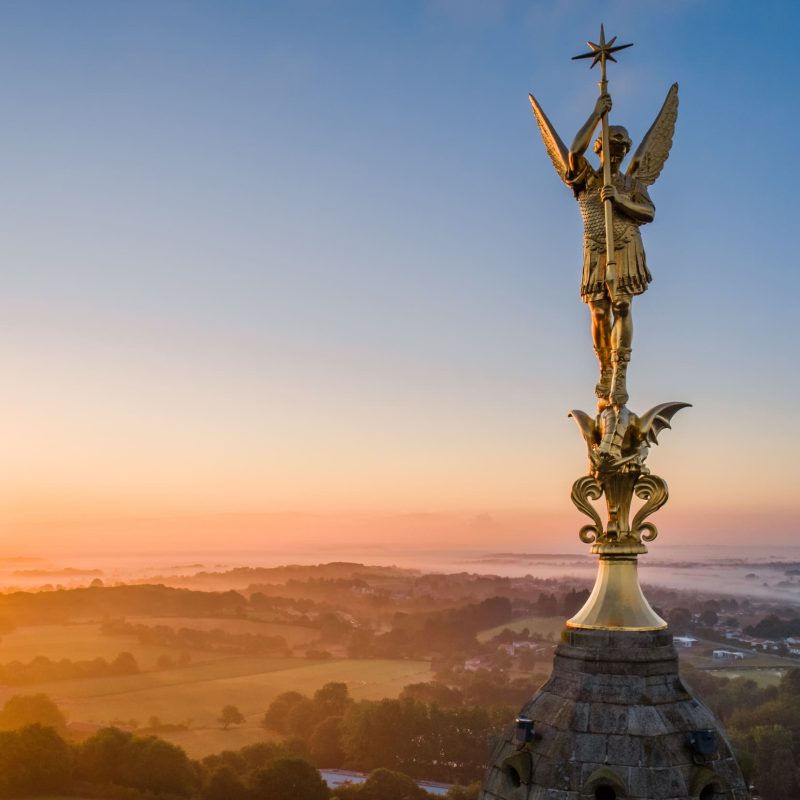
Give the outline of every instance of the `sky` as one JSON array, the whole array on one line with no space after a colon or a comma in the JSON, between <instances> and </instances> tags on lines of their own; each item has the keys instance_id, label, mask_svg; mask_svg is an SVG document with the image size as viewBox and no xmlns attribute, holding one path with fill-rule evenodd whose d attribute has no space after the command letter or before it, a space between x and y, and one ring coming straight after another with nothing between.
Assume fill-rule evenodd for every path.
<instances>
[{"instance_id":1,"label":"sky","mask_svg":"<svg viewBox=\"0 0 800 800\"><path fill-rule=\"evenodd\" d=\"M640 141L674 80L680 83L680 111L672 154L652 192L657 219L641 230L654 283L633 305L635 336L629 385L634 412L668 400L690 401L650 455L649 467L668 481L672 498L656 519L662 535L654 545L796 543L800 506L793 469L798 454L798 268L793 153L797 146L800 6L793 2L422 0L160 1L0 1L0 270L0 369L4 378L0 422L0 554L215 549L459 547L554 552L581 551L576 532L584 520L569 504L569 487L587 468L585 446L567 411L594 408L595 364L587 310L579 298L582 234L577 205L548 160L527 101L532 91L567 143L595 105L598 72L572 60L600 30L635 44L608 67L613 119Z\"/></svg>"}]
</instances>

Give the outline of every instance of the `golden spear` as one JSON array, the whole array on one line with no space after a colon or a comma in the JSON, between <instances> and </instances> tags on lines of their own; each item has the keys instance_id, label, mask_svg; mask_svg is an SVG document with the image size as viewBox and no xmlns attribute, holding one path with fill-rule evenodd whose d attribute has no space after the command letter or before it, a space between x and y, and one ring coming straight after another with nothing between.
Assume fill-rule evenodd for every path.
<instances>
[{"instance_id":1,"label":"golden spear","mask_svg":"<svg viewBox=\"0 0 800 800\"><path fill-rule=\"evenodd\" d=\"M616 63L613 53L632 46L632 44L614 45L617 37L613 37L609 42L605 40L604 27L601 23L600 38L599 43L587 42L591 51L573 57L573 60L592 58L591 69L599 62L601 69L601 78L598 84L601 96L607 93L606 61L610 60ZM604 200L604 215L606 238L606 260L605 281L612 301L615 296L616 272L615 249L613 227L613 208L611 198ZM604 187L612 186L611 165L609 143L608 111L601 116L602 133L603 177Z\"/></svg>"}]
</instances>

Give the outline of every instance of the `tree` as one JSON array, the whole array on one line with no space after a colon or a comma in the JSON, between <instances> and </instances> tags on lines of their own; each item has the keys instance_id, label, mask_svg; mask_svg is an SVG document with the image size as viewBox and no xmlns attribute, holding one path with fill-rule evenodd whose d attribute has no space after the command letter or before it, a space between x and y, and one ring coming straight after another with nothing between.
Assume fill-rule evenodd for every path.
<instances>
[{"instance_id":1,"label":"tree","mask_svg":"<svg viewBox=\"0 0 800 800\"><path fill-rule=\"evenodd\" d=\"M754 769L754 780L763 797L769 800L796 800L800 789L792 767L795 762L793 751L793 740L792 733L781 725L766 725L756 727L752 732L754 747L753 757Z\"/></svg>"},{"instance_id":2,"label":"tree","mask_svg":"<svg viewBox=\"0 0 800 800\"><path fill-rule=\"evenodd\" d=\"M563 598L561 610L564 615L570 617L577 613L583 606L587 600L590 594L588 589L577 590L571 589Z\"/></svg>"},{"instance_id":3,"label":"tree","mask_svg":"<svg viewBox=\"0 0 800 800\"><path fill-rule=\"evenodd\" d=\"M359 793L363 800L428 800L428 794L416 784L414 780L404 773L398 772L383 768L379 768L372 772L362 787Z\"/></svg>"},{"instance_id":4,"label":"tree","mask_svg":"<svg viewBox=\"0 0 800 800\"><path fill-rule=\"evenodd\" d=\"M280 694L273 700L263 718L262 726L267 729L282 733L286 733L286 718L291 709L297 704L307 700L303 695L295 691L288 691Z\"/></svg>"},{"instance_id":5,"label":"tree","mask_svg":"<svg viewBox=\"0 0 800 800\"><path fill-rule=\"evenodd\" d=\"M342 741L342 716L332 716L324 719L315 726L308 741L309 754L314 764L319 767L328 768L337 768L342 766L345 756Z\"/></svg>"},{"instance_id":6,"label":"tree","mask_svg":"<svg viewBox=\"0 0 800 800\"><path fill-rule=\"evenodd\" d=\"M237 707L233 705L225 705L222 709L220 718L218 720L222 725L226 731L231 725L237 725L245 722L245 717Z\"/></svg>"},{"instance_id":7,"label":"tree","mask_svg":"<svg viewBox=\"0 0 800 800\"><path fill-rule=\"evenodd\" d=\"M400 693L400 699L410 698L428 704L434 704L447 707L458 706L463 703L463 694L459 689L450 687L440 681L432 681L406 685Z\"/></svg>"},{"instance_id":8,"label":"tree","mask_svg":"<svg viewBox=\"0 0 800 800\"><path fill-rule=\"evenodd\" d=\"M678 607L672 609L669 613L667 620L670 626L675 633L684 633L690 628L692 621L692 614L690 610L682 607Z\"/></svg>"},{"instance_id":9,"label":"tree","mask_svg":"<svg viewBox=\"0 0 800 800\"><path fill-rule=\"evenodd\" d=\"M313 766L303 759L289 758L279 758L270 763L267 767L254 771L250 777L250 787L254 800L329 800L329 790L319 773Z\"/></svg>"},{"instance_id":10,"label":"tree","mask_svg":"<svg viewBox=\"0 0 800 800\"><path fill-rule=\"evenodd\" d=\"M66 720L64 715L52 699L44 694L35 694L33 695L15 695L7 700L0 714L0 730L11 730L38 723L44 726L51 727L60 733L66 729Z\"/></svg>"},{"instance_id":11,"label":"tree","mask_svg":"<svg viewBox=\"0 0 800 800\"><path fill-rule=\"evenodd\" d=\"M17 730L0 733L0 796L4 797L45 793L60 793L67 789L71 776L71 760L68 745L54 729L35 724Z\"/></svg>"},{"instance_id":12,"label":"tree","mask_svg":"<svg viewBox=\"0 0 800 800\"><path fill-rule=\"evenodd\" d=\"M712 628L718 624L719 620L718 614L714 610L707 608L702 611L699 618L701 623L708 628Z\"/></svg>"},{"instance_id":13,"label":"tree","mask_svg":"<svg viewBox=\"0 0 800 800\"><path fill-rule=\"evenodd\" d=\"M352 701L349 695L348 688L346 684L342 682L329 682L316 691L313 698L317 715L322 719L329 717L342 716L348 706Z\"/></svg>"},{"instance_id":14,"label":"tree","mask_svg":"<svg viewBox=\"0 0 800 800\"><path fill-rule=\"evenodd\" d=\"M116 782L118 765L122 760L125 747L132 735L117 728L108 727L99 730L78 747L76 761L77 770L79 777L90 782L102 784Z\"/></svg>"},{"instance_id":15,"label":"tree","mask_svg":"<svg viewBox=\"0 0 800 800\"><path fill-rule=\"evenodd\" d=\"M76 769L78 776L92 783L121 785L151 792L184 796L190 795L195 788L197 776L190 760L182 749L171 743L153 736L139 736L114 728L104 728L81 744L76 752Z\"/></svg>"},{"instance_id":16,"label":"tree","mask_svg":"<svg viewBox=\"0 0 800 800\"><path fill-rule=\"evenodd\" d=\"M435 747L427 705L410 699L384 699L380 701L362 701L348 709L343 722L343 745L347 755L346 764L349 768L368 771L384 766L394 769L413 770L426 770L425 760L421 751Z\"/></svg>"},{"instance_id":17,"label":"tree","mask_svg":"<svg viewBox=\"0 0 800 800\"><path fill-rule=\"evenodd\" d=\"M447 800L478 800L481 786L480 782L474 782L466 786L462 786L457 783L449 788L446 795Z\"/></svg>"},{"instance_id":18,"label":"tree","mask_svg":"<svg viewBox=\"0 0 800 800\"><path fill-rule=\"evenodd\" d=\"M314 702L307 698L303 698L302 701L293 706L289 711L286 717L285 724L285 733L289 735L306 739L317 723L319 719Z\"/></svg>"},{"instance_id":19,"label":"tree","mask_svg":"<svg viewBox=\"0 0 800 800\"><path fill-rule=\"evenodd\" d=\"M171 794L185 796L192 794L197 782L197 776L187 755L180 747L154 736L132 736L128 741L123 752L123 758L118 775L120 784L157 794Z\"/></svg>"},{"instance_id":20,"label":"tree","mask_svg":"<svg viewBox=\"0 0 800 800\"><path fill-rule=\"evenodd\" d=\"M110 667L112 674L121 675L137 674L139 671L139 667L133 655L128 652L122 652L111 662Z\"/></svg>"},{"instance_id":21,"label":"tree","mask_svg":"<svg viewBox=\"0 0 800 800\"><path fill-rule=\"evenodd\" d=\"M782 693L792 696L796 696L800 695L800 669L796 668L793 668L786 671L781 678L779 685L779 688Z\"/></svg>"},{"instance_id":22,"label":"tree","mask_svg":"<svg viewBox=\"0 0 800 800\"><path fill-rule=\"evenodd\" d=\"M201 800L248 800L249 794L246 788L229 768L223 767L211 773L200 795Z\"/></svg>"}]
</instances>

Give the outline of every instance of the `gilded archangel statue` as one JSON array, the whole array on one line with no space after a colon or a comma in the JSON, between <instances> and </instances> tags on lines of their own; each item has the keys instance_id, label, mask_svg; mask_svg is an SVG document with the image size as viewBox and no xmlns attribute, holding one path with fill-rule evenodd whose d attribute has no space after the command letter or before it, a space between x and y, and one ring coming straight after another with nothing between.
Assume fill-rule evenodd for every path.
<instances>
[{"instance_id":1,"label":"gilded archangel statue","mask_svg":"<svg viewBox=\"0 0 800 800\"><path fill-rule=\"evenodd\" d=\"M673 83L658 115L623 173L620 166L633 145L627 131L623 126L608 125L608 115L612 107L605 74L605 60L615 60L611 53L631 45L614 46L601 35L601 45L590 44L594 51L578 58L591 56L601 63L600 96L593 111L578 132L568 151L533 94L530 100L546 149L559 176L573 191L581 210L584 227L584 250L581 296L590 309L593 341L600 368L600 377L595 389L600 412L608 405L623 407L627 402L626 372L631 353L633 332L631 308L633 297L644 292L651 279L638 227L654 220L655 210L647 189L658 177L670 152L678 108L678 85ZM594 151L600 156L601 168L596 170L584 155L599 123L603 130L594 143Z\"/></svg>"},{"instance_id":2,"label":"gilded archangel statue","mask_svg":"<svg viewBox=\"0 0 800 800\"><path fill-rule=\"evenodd\" d=\"M621 167L633 144L625 128L609 124L608 117L612 107L606 76L606 61L615 61L613 54L631 45L615 45L615 38L607 42L601 25L599 43L589 43L591 51L574 58L593 58L592 65L600 63L599 99L568 150L532 94L530 102L550 159L564 183L572 189L580 208L584 226L584 250L581 298L590 308L594 346L600 366L600 377L595 390L599 401L596 416L575 409L571 412L587 445L590 472L573 483L572 500L576 507L592 520L579 534L609 568L647 551L645 544L657 536L657 528L647 519L668 500L667 482L650 472L645 463L651 446L658 443L659 432L669 428L673 415L690 404L681 402L662 403L639 415L628 409L627 372L633 339L632 299L646 290L651 280L639 228L654 219L655 209L647 190L660 174L670 152L678 110L678 84L672 85L656 118L633 155L625 172ZM657 627L665 625L641 598L635 600L631 619ZM599 124L602 129L593 146L601 161L599 170L590 164L586 154ZM604 496L608 514L605 524L591 502ZM594 613L582 612L568 624L585 624ZM634 495L645 502L634 514L631 506ZM599 608L594 593L586 608ZM639 597L640 591L619 596Z\"/></svg>"}]
</instances>

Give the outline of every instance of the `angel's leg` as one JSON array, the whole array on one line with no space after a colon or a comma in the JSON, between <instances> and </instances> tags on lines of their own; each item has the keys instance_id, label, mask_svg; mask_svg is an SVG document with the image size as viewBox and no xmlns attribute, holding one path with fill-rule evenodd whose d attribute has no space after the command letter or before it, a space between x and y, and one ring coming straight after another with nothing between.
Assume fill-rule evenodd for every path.
<instances>
[{"instance_id":1,"label":"angel's leg","mask_svg":"<svg viewBox=\"0 0 800 800\"><path fill-rule=\"evenodd\" d=\"M600 368L600 377L595 389L596 395L602 399L608 398L611 387L612 377L611 342L612 333L611 304L610 300L606 297L600 300L592 300L588 303L591 314L592 337Z\"/></svg>"},{"instance_id":2,"label":"angel's leg","mask_svg":"<svg viewBox=\"0 0 800 800\"><path fill-rule=\"evenodd\" d=\"M629 397L626 386L626 374L632 348L633 326L631 310L632 295L620 294L613 301L613 325L611 331L611 339L613 370L613 377L610 396L612 404L621 406L628 402Z\"/></svg>"}]
</instances>

